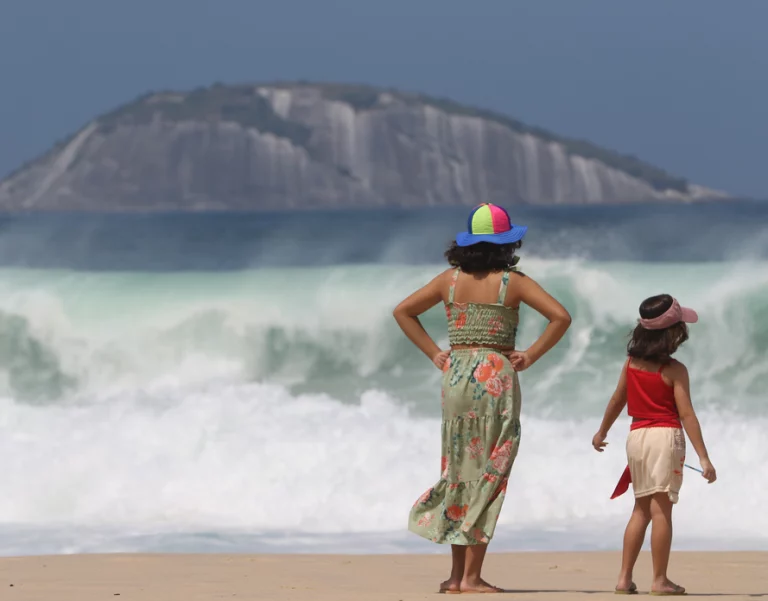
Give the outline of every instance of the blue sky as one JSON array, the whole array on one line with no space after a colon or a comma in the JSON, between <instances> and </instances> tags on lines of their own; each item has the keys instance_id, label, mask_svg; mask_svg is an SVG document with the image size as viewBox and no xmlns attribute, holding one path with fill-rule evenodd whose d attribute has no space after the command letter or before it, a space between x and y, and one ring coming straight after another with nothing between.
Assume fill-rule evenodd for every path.
<instances>
[{"instance_id":1,"label":"blue sky","mask_svg":"<svg viewBox=\"0 0 768 601\"><path fill-rule=\"evenodd\" d=\"M768 0L646 0L637 3L614 0L391 0L387 3L364 0L141 0L1 0L0 11L0 176L5 174L100 114L150 89L186 89L219 81L228 82L302 79L370 83L435 94L500 111L563 135L579 137L640 157L693 181L742 195L768 198Z\"/></svg>"}]
</instances>

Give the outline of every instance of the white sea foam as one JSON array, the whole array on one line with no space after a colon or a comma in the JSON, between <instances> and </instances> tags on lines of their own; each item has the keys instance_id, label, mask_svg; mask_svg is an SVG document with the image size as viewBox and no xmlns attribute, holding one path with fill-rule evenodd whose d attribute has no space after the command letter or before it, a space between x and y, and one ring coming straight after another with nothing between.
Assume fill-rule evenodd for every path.
<instances>
[{"instance_id":1,"label":"white sea foam","mask_svg":"<svg viewBox=\"0 0 768 601\"><path fill-rule=\"evenodd\" d=\"M288 536L301 548L302 537L402 532L410 504L439 477L439 424L436 418L416 417L380 391L364 392L358 404L345 404L323 395L292 395L279 385L214 383L187 387L164 381L127 395L81 406L35 407L4 401L0 406L0 465L7 493L0 497L0 513L5 524L41 529L66 526L122 533L153 533L158 536L205 531ZM596 540L594 535L620 525L632 505L629 495L613 502L608 498L625 464L623 445L626 423L617 424L607 453L598 456L589 445L597 420L548 420L529 418L523 420L523 441L500 522L500 545L523 544L514 532L561 533L558 548L619 545L620 528L611 532L612 540ZM675 524L679 540L720 539L723 546L731 539L754 538L768 548L768 517L762 510L768 475L761 467L768 461L768 450L762 442L767 420L738 418L706 413L701 418L721 479L710 487L696 473L688 471ZM108 536L95 546L115 544Z\"/></svg>"},{"instance_id":2,"label":"white sea foam","mask_svg":"<svg viewBox=\"0 0 768 601\"><path fill-rule=\"evenodd\" d=\"M434 550L403 531L412 500L437 479L439 470L439 374L397 331L389 314L396 301L433 276L435 269L369 266L209 275L86 274L0 271L0 467L6 491L0 498L0 553L118 550L238 550L278 548L282 550ZM523 375L523 440L495 543L500 548L616 548L632 499L607 500L624 466L623 441L626 423L617 424L608 452L598 456L588 445L618 374L626 332L632 327L637 305L645 296L667 290L699 310L701 318L680 354L691 370L694 396L720 480L711 487L689 470L676 517L676 544L712 548L768 548L768 519L763 509L768 482L764 392L768 379L768 315L765 310L768 270L765 265L657 265L527 261L525 269L566 304L576 319L567 340L538 366ZM526 310L520 335L521 346L532 340L543 324ZM424 321L439 338L445 324L438 309Z\"/></svg>"}]
</instances>

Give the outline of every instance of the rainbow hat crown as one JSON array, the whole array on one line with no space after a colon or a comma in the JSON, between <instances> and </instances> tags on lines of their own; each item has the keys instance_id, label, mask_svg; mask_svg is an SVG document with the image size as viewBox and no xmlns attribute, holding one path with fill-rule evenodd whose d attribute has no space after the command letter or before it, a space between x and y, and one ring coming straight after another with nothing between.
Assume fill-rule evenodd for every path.
<instances>
[{"instance_id":1,"label":"rainbow hat crown","mask_svg":"<svg viewBox=\"0 0 768 601\"><path fill-rule=\"evenodd\" d=\"M512 224L509 215L506 210L499 206L488 203L483 203L473 209L469 216L467 232L458 233L456 240L457 246L468 246L481 242L487 242L495 244L508 244L520 241L527 232L527 226L520 226Z\"/></svg>"}]
</instances>

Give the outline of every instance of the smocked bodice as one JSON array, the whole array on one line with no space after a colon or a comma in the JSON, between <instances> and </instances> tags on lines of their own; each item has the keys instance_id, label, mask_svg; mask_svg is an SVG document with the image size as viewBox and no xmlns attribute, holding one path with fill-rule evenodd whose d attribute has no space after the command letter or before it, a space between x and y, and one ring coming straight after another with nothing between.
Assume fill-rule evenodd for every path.
<instances>
[{"instance_id":1,"label":"smocked bodice","mask_svg":"<svg viewBox=\"0 0 768 601\"><path fill-rule=\"evenodd\" d=\"M509 271L503 272L497 303L458 303L453 301L457 278L460 270L458 268L453 275L449 291L449 298L446 304L446 314L448 321L448 328L449 344L454 345L485 345L509 347L514 348L517 328L519 321L519 310L504 305L509 277Z\"/></svg>"}]
</instances>

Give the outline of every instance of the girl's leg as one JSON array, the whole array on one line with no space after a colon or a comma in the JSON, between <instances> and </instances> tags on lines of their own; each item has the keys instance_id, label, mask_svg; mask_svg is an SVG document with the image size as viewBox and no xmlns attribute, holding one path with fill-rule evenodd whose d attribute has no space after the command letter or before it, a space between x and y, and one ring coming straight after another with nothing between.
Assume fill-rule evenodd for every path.
<instances>
[{"instance_id":1,"label":"girl's leg","mask_svg":"<svg viewBox=\"0 0 768 601\"><path fill-rule=\"evenodd\" d=\"M467 547L462 545L452 545L452 567L450 579L440 584L440 591L460 592L460 587L464 572L466 557L466 553Z\"/></svg>"},{"instance_id":2,"label":"girl's leg","mask_svg":"<svg viewBox=\"0 0 768 601\"><path fill-rule=\"evenodd\" d=\"M651 496L636 499L633 511L625 531L623 546L622 565L616 589L620 591L629 591L633 584L633 570L642 547L648 525L651 521Z\"/></svg>"},{"instance_id":3,"label":"girl's leg","mask_svg":"<svg viewBox=\"0 0 768 601\"><path fill-rule=\"evenodd\" d=\"M684 589L670 581L667 576L667 572L671 548L672 536L672 509L673 505L666 493L658 493L652 496L650 506L652 523L651 546L654 576L651 592L682 593Z\"/></svg>"},{"instance_id":4,"label":"girl's leg","mask_svg":"<svg viewBox=\"0 0 768 601\"><path fill-rule=\"evenodd\" d=\"M502 592L502 590L482 580L481 576L481 572L488 545L486 544L478 544L467 547L466 554L466 559L461 586L461 592Z\"/></svg>"}]
</instances>

